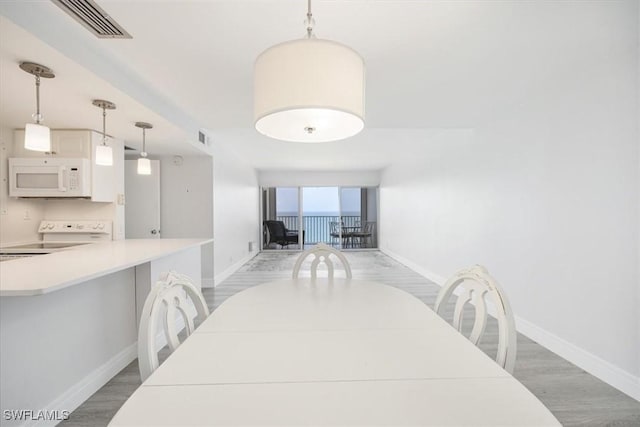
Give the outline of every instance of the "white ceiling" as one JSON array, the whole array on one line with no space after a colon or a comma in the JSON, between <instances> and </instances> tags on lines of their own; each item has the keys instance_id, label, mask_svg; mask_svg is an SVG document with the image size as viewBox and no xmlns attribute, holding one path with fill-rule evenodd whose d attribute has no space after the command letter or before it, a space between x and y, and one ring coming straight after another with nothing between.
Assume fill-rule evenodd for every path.
<instances>
[{"instance_id":1,"label":"white ceiling","mask_svg":"<svg viewBox=\"0 0 640 427\"><path fill-rule=\"evenodd\" d=\"M0 11L141 103L192 136L196 127L209 130L215 143L231 149L258 169L308 169L323 170L380 169L405 153L428 155L428 138L443 129L468 129L478 127L527 102L527 94L543 86L549 77L562 72L563 64L583 57L584 49L597 41L590 29L605 17L596 2L584 2L578 9L573 2L362 0L314 0L313 5L317 37L333 39L355 48L364 58L367 66L366 127L363 133L347 141L312 145L272 141L253 130L252 105L252 76L254 59L261 51L274 44L304 35L305 2L301 0L131 1L98 1L101 6L134 37L130 40L98 40L50 2L16 2L0 5ZM26 98L20 90L21 118L33 108L31 90L25 77ZM90 88L92 78L69 67L75 85ZM103 95L87 89L83 95L86 99ZM10 49L15 56L24 49L20 46ZM48 61L34 54L29 60ZM405 138L418 132L420 138Z\"/></svg>"}]
</instances>

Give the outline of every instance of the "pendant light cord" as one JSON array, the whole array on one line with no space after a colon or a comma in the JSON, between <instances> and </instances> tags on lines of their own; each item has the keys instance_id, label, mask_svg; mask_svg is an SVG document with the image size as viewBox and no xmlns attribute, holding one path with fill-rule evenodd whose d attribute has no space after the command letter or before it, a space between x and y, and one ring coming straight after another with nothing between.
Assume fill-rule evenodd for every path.
<instances>
[{"instance_id":1,"label":"pendant light cord","mask_svg":"<svg viewBox=\"0 0 640 427\"><path fill-rule=\"evenodd\" d=\"M307 38L310 38L309 39L313 37L313 20L311 8L311 0L308 0L307 20L306 19L307 29L306 27L307 33Z\"/></svg>"},{"instance_id":2,"label":"pendant light cord","mask_svg":"<svg viewBox=\"0 0 640 427\"><path fill-rule=\"evenodd\" d=\"M36 114L35 116L36 124L40 124L41 120L40 107L40 77L41 76L37 75L35 76L36 80Z\"/></svg>"},{"instance_id":3,"label":"pendant light cord","mask_svg":"<svg viewBox=\"0 0 640 427\"><path fill-rule=\"evenodd\" d=\"M106 106L103 106L103 146L106 146Z\"/></svg>"},{"instance_id":4,"label":"pendant light cord","mask_svg":"<svg viewBox=\"0 0 640 427\"><path fill-rule=\"evenodd\" d=\"M143 128L143 145L141 155L141 157L145 157L147 156L146 149L146 130L147 129Z\"/></svg>"}]
</instances>

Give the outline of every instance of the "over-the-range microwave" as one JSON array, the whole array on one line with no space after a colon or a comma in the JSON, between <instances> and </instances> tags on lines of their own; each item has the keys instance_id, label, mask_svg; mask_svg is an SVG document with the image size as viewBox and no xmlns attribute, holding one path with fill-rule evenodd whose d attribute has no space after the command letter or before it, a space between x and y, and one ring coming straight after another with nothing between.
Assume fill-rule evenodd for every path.
<instances>
[{"instance_id":1,"label":"over-the-range microwave","mask_svg":"<svg viewBox=\"0 0 640 427\"><path fill-rule=\"evenodd\" d=\"M66 197L83 198L91 196L90 171L89 159L83 158L53 158L9 158L9 195L13 197L31 197L54 198Z\"/></svg>"}]
</instances>

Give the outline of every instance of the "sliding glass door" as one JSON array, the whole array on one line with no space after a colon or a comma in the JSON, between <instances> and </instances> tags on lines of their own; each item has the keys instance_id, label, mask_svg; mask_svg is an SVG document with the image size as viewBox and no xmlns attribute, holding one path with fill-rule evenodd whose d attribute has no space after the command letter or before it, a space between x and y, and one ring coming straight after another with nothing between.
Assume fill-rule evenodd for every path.
<instances>
[{"instance_id":1,"label":"sliding glass door","mask_svg":"<svg viewBox=\"0 0 640 427\"><path fill-rule=\"evenodd\" d=\"M262 246L263 250L276 249L300 249L302 237L299 226L300 222L299 208L300 200L298 187L262 188L262 205L263 239Z\"/></svg>"},{"instance_id":2,"label":"sliding glass door","mask_svg":"<svg viewBox=\"0 0 640 427\"><path fill-rule=\"evenodd\" d=\"M340 218L340 196L339 187L302 187L302 210L305 235L304 243L307 248L318 243L324 243L333 245L339 248L340 238L337 224L339 224Z\"/></svg>"},{"instance_id":3,"label":"sliding glass door","mask_svg":"<svg viewBox=\"0 0 640 427\"><path fill-rule=\"evenodd\" d=\"M308 248L319 243L324 243L339 249L365 249L377 247L377 208L378 204L376 187L272 187L262 188L263 250L275 250Z\"/></svg>"},{"instance_id":4,"label":"sliding glass door","mask_svg":"<svg viewBox=\"0 0 640 427\"><path fill-rule=\"evenodd\" d=\"M340 245L342 249L350 249L358 247L359 240L357 236L361 229L361 218L360 214L361 210L360 201L360 188L354 187L344 187L340 189L341 216L340 221L340 235L341 233Z\"/></svg>"},{"instance_id":5,"label":"sliding glass door","mask_svg":"<svg viewBox=\"0 0 640 427\"><path fill-rule=\"evenodd\" d=\"M341 218L341 247L345 249L352 249L377 248L377 188L373 187L341 187L340 192Z\"/></svg>"}]
</instances>

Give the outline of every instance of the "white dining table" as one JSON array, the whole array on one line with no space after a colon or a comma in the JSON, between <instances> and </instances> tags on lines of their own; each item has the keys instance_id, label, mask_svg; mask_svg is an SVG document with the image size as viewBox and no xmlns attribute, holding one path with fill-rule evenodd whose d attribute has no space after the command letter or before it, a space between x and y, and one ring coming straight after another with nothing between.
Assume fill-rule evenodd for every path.
<instances>
[{"instance_id":1,"label":"white dining table","mask_svg":"<svg viewBox=\"0 0 640 427\"><path fill-rule=\"evenodd\" d=\"M228 299L136 390L111 421L110 426L335 425L526 426L557 426L561 425L543 404L519 382L419 300L404 291L372 281L339 279L283 279L251 288Z\"/></svg>"}]
</instances>

